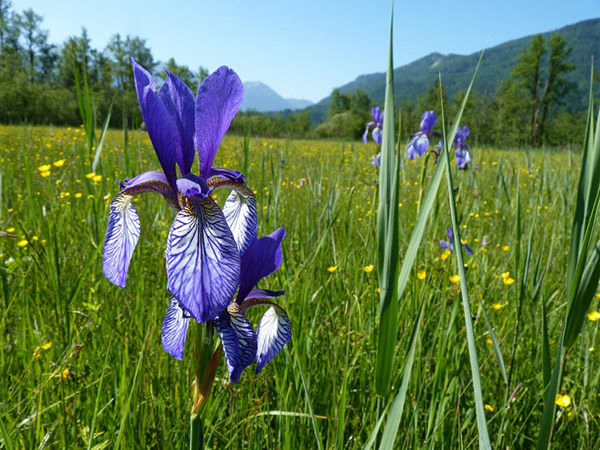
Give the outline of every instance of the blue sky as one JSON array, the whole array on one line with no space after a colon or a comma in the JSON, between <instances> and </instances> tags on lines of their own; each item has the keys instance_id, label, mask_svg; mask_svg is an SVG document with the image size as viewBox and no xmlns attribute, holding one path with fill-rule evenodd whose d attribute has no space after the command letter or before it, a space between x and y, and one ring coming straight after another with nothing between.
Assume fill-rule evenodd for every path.
<instances>
[{"instance_id":1,"label":"blue sky","mask_svg":"<svg viewBox=\"0 0 600 450\"><path fill-rule=\"evenodd\" d=\"M94 48L103 49L113 34L138 36L145 39L156 60L166 61L170 57L195 70L202 64L211 71L224 64L234 68L243 81L262 81L286 98L300 98L317 101L328 95L332 89L353 80L359 75L385 71L387 61L391 0L298 0L217 0L147 1L117 0L12 0L13 10L17 12L30 8L44 17L42 28L49 30L49 41L58 45L70 36L81 35L81 27L86 27ZM565 0L445 1L432 0L428 1L396 1L394 16L394 67L409 63L432 52L468 54L523 36L549 31L583 20L600 17L600 0Z\"/></svg>"}]
</instances>

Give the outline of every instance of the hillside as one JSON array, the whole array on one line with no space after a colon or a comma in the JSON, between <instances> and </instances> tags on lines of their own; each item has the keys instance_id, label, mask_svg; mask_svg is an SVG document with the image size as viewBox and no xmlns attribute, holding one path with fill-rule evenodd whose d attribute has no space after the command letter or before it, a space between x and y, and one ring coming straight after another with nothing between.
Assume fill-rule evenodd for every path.
<instances>
[{"instance_id":1,"label":"hillside","mask_svg":"<svg viewBox=\"0 0 600 450\"><path fill-rule=\"evenodd\" d=\"M394 70L396 102L410 99L414 100L432 86L440 72L448 96L450 97L468 86L479 58L480 52L467 55L459 55L455 54L445 55L433 53ZM600 65L597 61L600 57L600 18L584 21L542 34L547 38L556 33L562 34L566 39L568 45L573 48L569 60L575 64L576 68L569 76L569 80L574 82L577 87L565 100L565 109L572 111L587 108L591 58L596 53L595 72L600 72ZM532 35L501 44L486 50L474 87L474 91L494 96L501 82L509 77L513 66L517 63L520 53L531 43ZM340 87L341 93L350 93L362 88L378 105L383 103L385 87L385 73L376 73L360 76L353 81ZM310 107L312 122L321 122L326 119L329 101L328 97Z\"/></svg>"}]
</instances>

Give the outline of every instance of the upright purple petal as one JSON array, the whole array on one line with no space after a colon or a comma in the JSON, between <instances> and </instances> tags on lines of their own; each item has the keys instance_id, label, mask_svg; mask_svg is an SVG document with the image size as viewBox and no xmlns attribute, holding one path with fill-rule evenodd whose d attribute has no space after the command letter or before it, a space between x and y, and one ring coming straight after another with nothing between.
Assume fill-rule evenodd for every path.
<instances>
[{"instance_id":1,"label":"upright purple petal","mask_svg":"<svg viewBox=\"0 0 600 450\"><path fill-rule=\"evenodd\" d=\"M281 242L286 232L284 228L279 228L272 233L259 239L254 241L242 256L241 267L240 286L236 300L240 304L259 281L259 280L276 271L282 263Z\"/></svg>"},{"instance_id":2,"label":"upright purple petal","mask_svg":"<svg viewBox=\"0 0 600 450\"><path fill-rule=\"evenodd\" d=\"M437 118L434 112L435 111L427 111L423 114L422 119L420 124L421 132L428 134L432 131L431 130L437 121Z\"/></svg>"},{"instance_id":3,"label":"upright purple petal","mask_svg":"<svg viewBox=\"0 0 600 450\"><path fill-rule=\"evenodd\" d=\"M167 71L167 79L160 89L158 95L173 118L176 125L176 129L178 137L176 141L176 160L182 175L188 174L191 170L193 163L195 154L194 141L193 139L195 130L195 99L193 93L186 84L174 75Z\"/></svg>"},{"instance_id":4,"label":"upright purple petal","mask_svg":"<svg viewBox=\"0 0 600 450\"><path fill-rule=\"evenodd\" d=\"M168 289L173 294L198 322L205 322L212 319L227 308L236 291L240 275L240 255L234 238L221 210L211 197L192 197L187 199L187 204L176 217L168 237L166 257L166 264L168 279Z\"/></svg>"},{"instance_id":5,"label":"upright purple petal","mask_svg":"<svg viewBox=\"0 0 600 450\"><path fill-rule=\"evenodd\" d=\"M170 302L166 315L163 322L161 340L164 350L178 360L182 360L188 325L190 317L174 297Z\"/></svg>"},{"instance_id":6,"label":"upright purple petal","mask_svg":"<svg viewBox=\"0 0 600 450\"><path fill-rule=\"evenodd\" d=\"M195 131L195 144L198 150L200 166L200 176L208 178L219 145L238 110L243 98L243 85L237 74L230 68L222 66L205 79L199 88L196 98Z\"/></svg>"},{"instance_id":7,"label":"upright purple petal","mask_svg":"<svg viewBox=\"0 0 600 450\"><path fill-rule=\"evenodd\" d=\"M151 75L132 58L132 62L134 71L134 78L141 112L149 136L163 170L171 187L175 192L176 170L176 162L178 135L174 119L163 102L158 96L155 91L155 84Z\"/></svg>"},{"instance_id":8,"label":"upright purple petal","mask_svg":"<svg viewBox=\"0 0 600 450\"><path fill-rule=\"evenodd\" d=\"M258 341L256 357L257 361L256 374L280 352L285 345L291 338L291 324L287 313L279 306L273 305L265 312L258 325L256 333Z\"/></svg>"}]
</instances>

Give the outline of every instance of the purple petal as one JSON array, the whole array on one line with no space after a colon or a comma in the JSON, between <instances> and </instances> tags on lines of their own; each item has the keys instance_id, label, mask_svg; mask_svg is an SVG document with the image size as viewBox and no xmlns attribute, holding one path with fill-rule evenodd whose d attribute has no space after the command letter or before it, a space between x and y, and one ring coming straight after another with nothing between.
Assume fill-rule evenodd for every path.
<instances>
[{"instance_id":1,"label":"purple petal","mask_svg":"<svg viewBox=\"0 0 600 450\"><path fill-rule=\"evenodd\" d=\"M229 127L231 122L238 110L243 98L243 84L235 72L226 66L222 66L204 80L199 89L196 98L195 129L195 144L198 150L200 165L200 174L204 179L208 178L216 153L222 139Z\"/></svg>"},{"instance_id":2,"label":"purple petal","mask_svg":"<svg viewBox=\"0 0 600 450\"><path fill-rule=\"evenodd\" d=\"M382 143L382 139L383 135L382 130L380 127L375 127L372 132L372 136L374 141L378 144L380 145Z\"/></svg>"},{"instance_id":3,"label":"purple petal","mask_svg":"<svg viewBox=\"0 0 600 450\"><path fill-rule=\"evenodd\" d=\"M291 324L287 313L279 306L273 305L265 312L258 325L256 334L258 341L256 358L257 362L256 373L259 373L261 369L277 355L291 338Z\"/></svg>"},{"instance_id":4,"label":"purple petal","mask_svg":"<svg viewBox=\"0 0 600 450\"><path fill-rule=\"evenodd\" d=\"M167 71L167 79L160 89L158 95L163 102L175 122L178 138L176 142L176 158L182 175L188 174L192 167L195 155L195 151L193 138L195 130L195 99L193 93L186 84L174 75Z\"/></svg>"},{"instance_id":5,"label":"purple petal","mask_svg":"<svg viewBox=\"0 0 600 450\"><path fill-rule=\"evenodd\" d=\"M171 188L175 191L176 171L175 162L178 137L174 120L167 108L155 92L155 84L150 74L143 68L135 62L132 57L132 62L134 70L134 76L141 113L149 136L163 170Z\"/></svg>"},{"instance_id":6,"label":"purple petal","mask_svg":"<svg viewBox=\"0 0 600 450\"><path fill-rule=\"evenodd\" d=\"M140 233L140 226L139 217L136 210L131 203L133 196L128 194L120 193L111 202L105 241L103 251L103 272L107 279L112 283L120 287L125 287L126 283L128 269L133 252L137 244Z\"/></svg>"},{"instance_id":7,"label":"purple petal","mask_svg":"<svg viewBox=\"0 0 600 450\"><path fill-rule=\"evenodd\" d=\"M242 256L241 267L240 286L236 300L239 304L243 301L251 290L257 284L259 280L276 271L282 263L281 242L286 233L285 229L279 228L271 234L254 241Z\"/></svg>"},{"instance_id":8,"label":"purple petal","mask_svg":"<svg viewBox=\"0 0 600 450\"><path fill-rule=\"evenodd\" d=\"M441 240L440 243L440 248L445 249L452 251L453 251L453 245L452 243L447 241Z\"/></svg>"},{"instance_id":9,"label":"purple petal","mask_svg":"<svg viewBox=\"0 0 600 450\"><path fill-rule=\"evenodd\" d=\"M180 211L176 217L168 237L166 260L168 279L168 289L173 294L198 322L205 322L214 318L227 307L234 295L239 281L240 271L240 256L233 236L221 210L211 197L189 197L185 208Z\"/></svg>"},{"instance_id":10,"label":"purple petal","mask_svg":"<svg viewBox=\"0 0 600 450\"><path fill-rule=\"evenodd\" d=\"M283 295L286 291L275 291L260 289L253 289L245 296L245 302L249 300L256 299L274 298ZM253 305L248 305L251 306Z\"/></svg>"},{"instance_id":11,"label":"purple petal","mask_svg":"<svg viewBox=\"0 0 600 450\"><path fill-rule=\"evenodd\" d=\"M432 131L431 130L437 121L437 118L434 112L435 111L426 111L423 115L421 120L420 127L422 133L428 134Z\"/></svg>"},{"instance_id":12,"label":"purple petal","mask_svg":"<svg viewBox=\"0 0 600 450\"><path fill-rule=\"evenodd\" d=\"M449 241L452 242L453 240L453 232L452 227L448 227L446 230L447 236Z\"/></svg>"},{"instance_id":13,"label":"purple petal","mask_svg":"<svg viewBox=\"0 0 600 450\"><path fill-rule=\"evenodd\" d=\"M103 270L106 277L114 284L125 288L128 269L132 255L138 241L140 230L139 216L131 202L135 195L145 192L157 192L163 195L168 202L175 210L180 209L163 173L154 171L143 173L127 183L123 189L112 201L109 208L109 216L103 252Z\"/></svg>"},{"instance_id":14,"label":"purple petal","mask_svg":"<svg viewBox=\"0 0 600 450\"><path fill-rule=\"evenodd\" d=\"M237 170L233 170L222 168L211 168L209 178L210 179L214 177L220 177L241 184L245 184L246 180L244 175Z\"/></svg>"},{"instance_id":15,"label":"purple petal","mask_svg":"<svg viewBox=\"0 0 600 450\"><path fill-rule=\"evenodd\" d=\"M174 297L170 302L166 315L163 322L161 339L164 350L178 360L182 360L188 325L190 317Z\"/></svg>"},{"instance_id":16,"label":"purple petal","mask_svg":"<svg viewBox=\"0 0 600 450\"><path fill-rule=\"evenodd\" d=\"M223 209L223 213L238 247L240 254L243 254L257 237L257 214L256 199L252 191L243 185L237 185L231 192L226 201Z\"/></svg>"},{"instance_id":17,"label":"purple petal","mask_svg":"<svg viewBox=\"0 0 600 450\"><path fill-rule=\"evenodd\" d=\"M427 150L429 146L429 140L426 134L419 132L413 138L409 143L407 147L407 152L408 158L412 160L419 156L423 156Z\"/></svg>"},{"instance_id":18,"label":"purple petal","mask_svg":"<svg viewBox=\"0 0 600 450\"><path fill-rule=\"evenodd\" d=\"M198 196L207 197L210 192L207 182L203 179L191 173L190 173L181 178L177 179L177 187L179 191L186 196Z\"/></svg>"},{"instance_id":19,"label":"purple petal","mask_svg":"<svg viewBox=\"0 0 600 450\"><path fill-rule=\"evenodd\" d=\"M257 348L257 336L251 324L242 312L236 311L225 311L214 321L217 332L222 342L231 383L237 383L244 369L254 362L256 358Z\"/></svg>"},{"instance_id":20,"label":"purple petal","mask_svg":"<svg viewBox=\"0 0 600 450\"><path fill-rule=\"evenodd\" d=\"M466 253L470 255L474 253L473 252L468 244L461 244L465 247Z\"/></svg>"},{"instance_id":21,"label":"purple petal","mask_svg":"<svg viewBox=\"0 0 600 450\"><path fill-rule=\"evenodd\" d=\"M362 134L362 139L365 145L368 141L368 135L369 127L367 124L367 126L363 135Z\"/></svg>"}]
</instances>

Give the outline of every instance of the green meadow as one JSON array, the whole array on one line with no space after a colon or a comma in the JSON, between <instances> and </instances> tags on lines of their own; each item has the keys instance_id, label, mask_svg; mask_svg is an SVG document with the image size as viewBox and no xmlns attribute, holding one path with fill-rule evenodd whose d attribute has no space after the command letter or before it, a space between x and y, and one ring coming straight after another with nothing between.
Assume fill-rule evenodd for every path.
<instances>
[{"instance_id":1,"label":"green meadow","mask_svg":"<svg viewBox=\"0 0 600 450\"><path fill-rule=\"evenodd\" d=\"M192 397L193 349L189 341L181 363L163 351L160 328L170 299L166 286L164 251L174 212L154 193L135 198L142 229L124 290L110 284L102 274L102 249L110 199L119 191L119 181L160 166L145 132L108 131L95 173L83 128L1 127L0 139L0 449L186 448ZM286 291L280 302L292 321L292 342L257 376L252 365L235 385L229 381L222 357L211 396L203 412L205 449L362 449L389 405L374 389L379 303L376 256L378 173L369 160L378 152L376 144L225 137L214 166L242 170L257 198L259 237L284 226L283 267L259 286ZM495 448L532 448L541 429L545 388L550 378L548 360L554 360L567 307L565 287L569 247L582 154L580 147L567 150L472 148L473 169L452 172L461 237L474 252L464 258L489 436ZM397 341L392 374L392 398L400 385L407 353L417 321L421 327L395 448L477 448L479 435L456 262L450 252L439 248L451 221L445 183L437 194L405 291L399 301ZM566 350L563 378L556 401L552 441L555 448L595 449L600 445L600 356L598 298L594 298L577 341ZM424 194L436 168L431 161L401 159L399 198L399 260L404 256ZM255 325L262 311L251 310L248 317ZM217 201L222 204L227 196L217 191Z\"/></svg>"}]
</instances>

